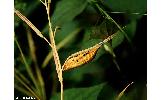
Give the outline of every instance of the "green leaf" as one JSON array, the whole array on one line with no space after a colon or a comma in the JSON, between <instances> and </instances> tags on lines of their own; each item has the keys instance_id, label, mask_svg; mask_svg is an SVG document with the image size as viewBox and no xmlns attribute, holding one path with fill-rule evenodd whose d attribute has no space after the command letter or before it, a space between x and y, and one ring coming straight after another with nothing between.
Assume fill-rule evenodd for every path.
<instances>
[{"instance_id":1,"label":"green leaf","mask_svg":"<svg viewBox=\"0 0 162 100\"><path fill-rule=\"evenodd\" d=\"M51 21L53 25L57 25L59 26L70 21L71 21L84 10L87 4L87 1L85 0L63 0L59 1L56 5L56 8L53 15L52 16Z\"/></svg>"},{"instance_id":2,"label":"green leaf","mask_svg":"<svg viewBox=\"0 0 162 100\"><path fill-rule=\"evenodd\" d=\"M56 43L58 43L64 40L65 38L66 37L70 35L72 32L73 34L73 31L80 27L78 22L76 21L70 21L72 22L65 23L61 28L61 29L56 32L55 39ZM75 39L74 37L72 40Z\"/></svg>"},{"instance_id":3,"label":"green leaf","mask_svg":"<svg viewBox=\"0 0 162 100\"><path fill-rule=\"evenodd\" d=\"M104 72L104 69L100 66L102 65L98 65L100 64L96 62L89 62L89 63L75 69L69 70L71 71L64 72L64 79L67 80L72 80L76 82L81 82L81 79L82 81L84 77L86 74L93 75L91 76L95 75L96 77L95 78L96 80L102 75L100 74Z\"/></svg>"},{"instance_id":4,"label":"green leaf","mask_svg":"<svg viewBox=\"0 0 162 100\"><path fill-rule=\"evenodd\" d=\"M141 13L145 13L147 10L147 0L123 0L125 1L121 0L106 0L106 4L114 11L128 12L131 13L138 13L136 12L143 14Z\"/></svg>"},{"instance_id":5,"label":"green leaf","mask_svg":"<svg viewBox=\"0 0 162 100\"><path fill-rule=\"evenodd\" d=\"M128 16L128 14L130 15L126 18L132 19L136 19L141 18L141 15L142 17L144 13L145 15L147 11L147 0L123 0L125 1L121 0L106 0L106 5L110 8L115 12L123 12L127 14Z\"/></svg>"},{"instance_id":6,"label":"green leaf","mask_svg":"<svg viewBox=\"0 0 162 100\"><path fill-rule=\"evenodd\" d=\"M61 27L61 28L66 24L74 20L74 18L80 14L86 7L88 2L85 0L60 0L56 5L56 7L52 16L51 17L51 21L53 28L53 29L57 26ZM48 29L48 23L43 30L43 33L47 33Z\"/></svg>"},{"instance_id":7,"label":"green leaf","mask_svg":"<svg viewBox=\"0 0 162 100\"><path fill-rule=\"evenodd\" d=\"M69 89L64 91L64 100L97 100L97 98L99 94L103 87L104 85L105 87L105 83L104 83L94 86L86 88L75 88ZM60 93L58 93L58 94L52 97L51 100L60 100Z\"/></svg>"}]
</instances>

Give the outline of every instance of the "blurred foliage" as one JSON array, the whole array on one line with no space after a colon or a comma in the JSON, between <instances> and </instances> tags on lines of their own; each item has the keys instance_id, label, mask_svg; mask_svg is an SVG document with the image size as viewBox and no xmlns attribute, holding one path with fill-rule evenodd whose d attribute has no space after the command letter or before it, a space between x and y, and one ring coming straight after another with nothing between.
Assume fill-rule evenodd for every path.
<instances>
[{"instance_id":1,"label":"blurred foliage","mask_svg":"<svg viewBox=\"0 0 162 100\"><path fill-rule=\"evenodd\" d=\"M80 100L84 99L89 100L114 100L117 96L124 88L128 84L133 81L135 83L129 87L121 98L121 100L146 100L147 68L147 34L146 30L147 18L147 4L146 0L97 0L56 0L52 2L50 12L53 29L57 26L61 27L56 33L55 39L61 63L62 65L67 57L71 54L90 47L103 40L110 35L114 33L118 33L110 42L101 47L93 60L89 63L78 68L67 71L63 73L64 83L64 100ZM60 89L55 69L55 65L52 56L50 47L44 40L40 38L19 18L15 14L14 21L15 36L14 53L15 79L15 97L30 96L34 96L28 88L34 91L37 96L43 100L60 100ZM48 21L45 6L38 0L15 0L15 8L28 18L43 34L48 40ZM119 25L126 34L126 36L118 27ZM127 35L130 40L131 44L127 40ZM100 7L103 10L99 10ZM110 18L105 16L110 16ZM119 13L112 13L117 12Z\"/></svg>"},{"instance_id":2,"label":"blurred foliage","mask_svg":"<svg viewBox=\"0 0 162 100\"><path fill-rule=\"evenodd\" d=\"M143 14L146 13L147 7L147 0L141 0L143 1L139 0L130 0L132 1L128 0L125 0L124 2L121 0L115 0L117 1L109 0L105 0L105 3L111 10L116 11L130 13L139 13ZM116 2L118 3L115 3Z\"/></svg>"},{"instance_id":3,"label":"blurred foliage","mask_svg":"<svg viewBox=\"0 0 162 100\"><path fill-rule=\"evenodd\" d=\"M99 97L100 93L101 90L102 92L103 88L104 86L105 88L105 83L104 83L94 86L86 88L74 88L66 90L65 89L64 96L64 100L73 100L71 99L80 100L84 100L82 99L91 100L95 100ZM53 100L60 100L60 94L58 94L54 96L50 99ZM114 94L114 92L111 87L107 88L111 91L111 96L115 95Z\"/></svg>"}]
</instances>

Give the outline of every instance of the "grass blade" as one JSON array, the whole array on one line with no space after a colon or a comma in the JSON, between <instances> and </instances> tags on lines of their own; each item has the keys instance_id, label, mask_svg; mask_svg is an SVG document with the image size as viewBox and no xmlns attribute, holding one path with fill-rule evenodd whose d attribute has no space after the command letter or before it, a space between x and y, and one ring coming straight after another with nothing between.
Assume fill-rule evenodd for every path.
<instances>
[{"instance_id":1,"label":"grass blade","mask_svg":"<svg viewBox=\"0 0 162 100\"><path fill-rule=\"evenodd\" d=\"M26 83L30 85L30 81L22 74L15 68L14 67L15 74L19 75L22 80Z\"/></svg>"},{"instance_id":2,"label":"grass blade","mask_svg":"<svg viewBox=\"0 0 162 100\"><path fill-rule=\"evenodd\" d=\"M24 88L19 86L15 84L14 83L14 88L23 93L29 96L35 97L34 96L33 94L29 92L25 89Z\"/></svg>"},{"instance_id":3,"label":"grass blade","mask_svg":"<svg viewBox=\"0 0 162 100\"><path fill-rule=\"evenodd\" d=\"M15 37L15 41L18 48L20 52L22 58L24 62L25 66L26 69L28 74L29 74L29 76L34 84L36 88L36 89L40 89L38 88L38 84L35 77L34 76L31 69L26 60L24 55L18 42L16 38Z\"/></svg>"},{"instance_id":4,"label":"grass blade","mask_svg":"<svg viewBox=\"0 0 162 100\"><path fill-rule=\"evenodd\" d=\"M41 95L43 99L44 100L46 99L46 96L44 86L44 82L42 77L41 72L38 66L36 55L35 50L34 39L33 41L32 35L30 31L30 29L26 29L28 30L27 33L28 42L30 51L30 54L35 66L36 70L37 77L39 82L38 81L39 86L40 94L43 94Z\"/></svg>"},{"instance_id":5,"label":"grass blade","mask_svg":"<svg viewBox=\"0 0 162 100\"><path fill-rule=\"evenodd\" d=\"M35 89L30 82L24 75L19 72L20 71L15 68L14 69L14 75L17 74L15 75L19 76L22 81L31 87L32 90L37 91Z\"/></svg>"},{"instance_id":6,"label":"grass blade","mask_svg":"<svg viewBox=\"0 0 162 100\"><path fill-rule=\"evenodd\" d=\"M118 70L120 71L120 68L115 58L116 58L116 56L113 50L113 49L109 43L108 45L104 44L104 46L105 50L111 54L112 55L112 59Z\"/></svg>"},{"instance_id":7,"label":"grass blade","mask_svg":"<svg viewBox=\"0 0 162 100\"><path fill-rule=\"evenodd\" d=\"M37 93L36 95L35 92L25 83L16 75L15 74L15 78L27 89L39 100L40 100L38 96L37 97Z\"/></svg>"},{"instance_id":8,"label":"grass blade","mask_svg":"<svg viewBox=\"0 0 162 100\"><path fill-rule=\"evenodd\" d=\"M130 85L131 85L135 82L132 82L126 86L123 90L122 92L119 92L121 93L117 96L116 100L120 100L120 99L124 94L124 93Z\"/></svg>"},{"instance_id":9,"label":"grass blade","mask_svg":"<svg viewBox=\"0 0 162 100\"><path fill-rule=\"evenodd\" d=\"M19 18L21 18L25 23L26 21L26 24L32 28L36 33L38 36L42 38L51 46L51 45L48 41L36 27L23 15L18 11L19 10L14 9L14 13L16 13Z\"/></svg>"}]
</instances>

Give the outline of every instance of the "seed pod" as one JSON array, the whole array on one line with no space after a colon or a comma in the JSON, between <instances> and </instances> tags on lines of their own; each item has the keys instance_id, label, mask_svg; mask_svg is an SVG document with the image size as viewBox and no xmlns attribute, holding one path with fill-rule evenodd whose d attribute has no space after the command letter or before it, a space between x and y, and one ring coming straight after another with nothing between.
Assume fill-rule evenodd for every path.
<instances>
[{"instance_id":1,"label":"seed pod","mask_svg":"<svg viewBox=\"0 0 162 100\"><path fill-rule=\"evenodd\" d=\"M63 71L78 67L79 66L87 63L91 61L95 56L99 48L105 43L109 41L113 38L114 34L110 36L103 41L99 43L94 46L89 48L75 53L68 57L62 67L63 69Z\"/></svg>"}]
</instances>

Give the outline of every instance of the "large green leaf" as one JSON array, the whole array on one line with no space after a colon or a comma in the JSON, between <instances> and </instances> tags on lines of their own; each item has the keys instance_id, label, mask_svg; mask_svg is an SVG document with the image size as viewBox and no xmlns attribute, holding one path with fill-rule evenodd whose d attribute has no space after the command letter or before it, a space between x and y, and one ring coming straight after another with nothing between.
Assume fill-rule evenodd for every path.
<instances>
[{"instance_id":1,"label":"large green leaf","mask_svg":"<svg viewBox=\"0 0 162 100\"><path fill-rule=\"evenodd\" d=\"M84 10L87 4L87 1L85 0L62 0L58 2L56 6L56 8L53 15L52 16L51 20L53 25L59 25L59 26L72 20L79 14Z\"/></svg>"},{"instance_id":2,"label":"large green leaf","mask_svg":"<svg viewBox=\"0 0 162 100\"><path fill-rule=\"evenodd\" d=\"M52 16L51 17L51 22L54 30L55 26L58 26L62 28L64 25L72 21L77 16L85 9L87 5L87 1L85 0L60 0L56 5L56 7ZM48 29L48 25L47 24L43 30L43 33L47 33Z\"/></svg>"},{"instance_id":3,"label":"large green leaf","mask_svg":"<svg viewBox=\"0 0 162 100\"><path fill-rule=\"evenodd\" d=\"M105 85L105 83L104 83L94 86L86 88L75 88L69 89L64 91L64 100L97 100L97 98L100 92ZM60 100L60 93L58 93L58 94L52 97L51 100Z\"/></svg>"},{"instance_id":4,"label":"large green leaf","mask_svg":"<svg viewBox=\"0 0 162 100\"><path fill-rule=\"evenodd\" d=\"M92 75L96 76L94 80L97 80L100 76L101 78L102 74L100 74L104 72L104 69L100 66L102 65L98 65L100 64L96 62L90 62L87 64L83 65L79 67L66 72L64 72L64 79L67 80L72 80L76 82L81 82L81 79L82 81L84 77L87 73L88 74L92 76L94 76Z\"/></svg>"}]
</instances>

